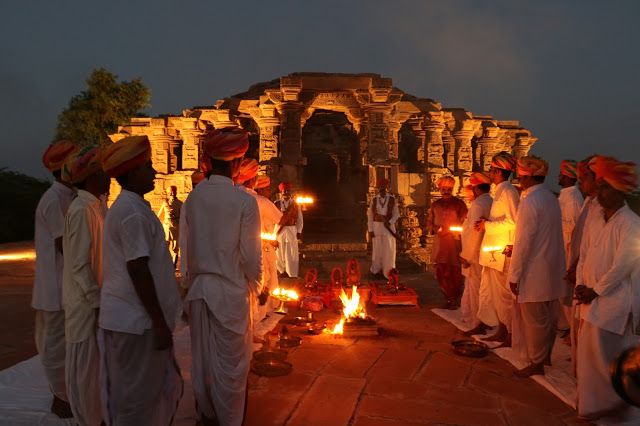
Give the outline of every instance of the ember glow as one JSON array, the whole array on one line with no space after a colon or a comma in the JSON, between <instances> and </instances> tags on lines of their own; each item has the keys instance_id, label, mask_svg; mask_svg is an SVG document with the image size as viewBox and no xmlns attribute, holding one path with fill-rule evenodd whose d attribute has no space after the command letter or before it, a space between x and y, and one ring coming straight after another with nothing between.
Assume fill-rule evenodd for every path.
<instances>
[{"instance_id":1,"label":"ember glow","mask_svg":"<svg viewBox=\"0 0 640 426\"><path fill-rule=\"evenodd\" d=\"M297 196L295 200L297 204L305 205L308 204L312 204L314 203L314 199L312 197L308 196Z\"/></svg>"},{"instance_id":2,"label":"ember glow","mask_svg":"<svg viewBox=\"0 0 640 426\"><path fill-rule=\"evenodd\" d=\"M294 290L290 290L278 287L278 288L274 289L272 293L270 294L276 298L283 300L298 300L299 298L298 294Z\"/></svg>"},{"instance_id":3,"label":"ember glow","mask_svg":"<svg viewBox=\"0 0 640 426\"><path fill-rule=\"evenodd\" d=\"M500 246L484 246L482 249L483 252L494 252L499 251L504 249L504 247Z\"/></svg>"},{"instance_id":4,"label":"ember glow","mask_svg":"<svg viewBox=\"0 0 640 426\"><path fill-rule=\"evenodd\" d=\"M20 251L12 252L0 254L0 261L5 261L26 260L32 260L36 258L35 251L33 250L24 250Z\"/></svg>"},{"instance_id":5,"label":"ember glow","mask_svg":"<svg viewBox=\"0 0 640 426\"><path fill-rule=\"evenodd\" d=\"M463 228L460 226L450 226L449 229L449 231L454 232L462 232Z\"/></svg>"}]
</instances>

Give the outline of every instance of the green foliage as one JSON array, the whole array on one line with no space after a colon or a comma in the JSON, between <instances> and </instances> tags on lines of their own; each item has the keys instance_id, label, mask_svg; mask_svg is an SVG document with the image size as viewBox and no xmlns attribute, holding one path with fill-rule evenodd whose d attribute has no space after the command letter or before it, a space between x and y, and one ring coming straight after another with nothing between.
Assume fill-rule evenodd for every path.
<instances>
[{"instance_id":1,"label":"green foliage","mask_svg":"<svg viewBox=\"0 0 640 426\"><path fill-rule=\"evenodd\" d=\"M150 94L149 90L140 79L118 83L117 76L102 68L93 71L87 80L87 89L76 96L72 97L67 107L58 115L58 123L56 131L56 140L63 139L68 139L81 145L94 144L98 143L102 145L110 143L107 135L117 131L118 126L125 124L149 105Z\"/></svg>"},{"instance_id":2,"label":"green foliage","mask_svg":"<svg viewBox=\"0 0 640 426\"><path fill-rule=\"evenodd\" d=\"M0 221L3 225L0 229L0 243L28 240L34 239L34 220L36 207L42 195L52 183L46 181L37 179L17 172L10 171L5 168L0 168L0 213Z\"/></svg>"}]
</instances>

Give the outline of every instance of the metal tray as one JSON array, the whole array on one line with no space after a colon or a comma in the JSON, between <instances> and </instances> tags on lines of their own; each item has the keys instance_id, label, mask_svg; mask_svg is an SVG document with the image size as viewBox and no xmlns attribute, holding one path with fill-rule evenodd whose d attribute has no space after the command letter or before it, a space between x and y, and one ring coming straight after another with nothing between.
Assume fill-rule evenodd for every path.
<instances>
[{"instance_id":1,"label":"metal tray","mask_svg":"<svg viewBox=\"0 0 640 426\"><path fill-rule=\"evenodd\" d=\"M277 345L281 348L291 348L296 347L300 345L302 340L301 337L289 335L284 335L277 341Z\"/></svg>"},{"instance_id":2,"label":"metal tray","mask_svg":"<svg viewBox=\"0 0 640 426\"><path fill-rule=\"evenodd\" d=\"M253 357L254 361L259 362L263 362L272 360L283 361L287 358L287 352L281 349L275 349L273 350L261 350L253 352Z\"/></svg>"},{"instance_id":3,"label":"metal tray","mask_svg":"<svg viewBox=\"0 0 640 426\"><path fill-rule=\"evenodd\" d=\"M292 364L285 361L272 359L267 361L255 361L252 363L251 370L256 374L260 376L270 377L274 377L283 376L289 374L292 370Z\"/></svg>"},{"instance_id":4,"label":"metal tray","mask_svg":"<svg viewBox=\"0 0 640 426\"><path fill-rule=\"evenodd\" d=\"M461 340L455 340L451 342L453 349L454 353L463 356L467 357L480 358L485 357L489 352L489 347L484 343L479 341L467 339Z\"/></svg>"}]
</instances>

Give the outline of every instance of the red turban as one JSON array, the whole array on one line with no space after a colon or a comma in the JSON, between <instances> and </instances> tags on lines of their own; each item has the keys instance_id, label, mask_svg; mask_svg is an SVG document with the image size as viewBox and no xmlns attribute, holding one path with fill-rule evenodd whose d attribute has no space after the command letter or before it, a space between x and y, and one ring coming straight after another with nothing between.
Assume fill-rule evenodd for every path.
<instances>
[{"instance_id":1,"label":"red turban","mask_svg":"<svg viewBox=\"0 0 640 426\"><path fill-rule=\"evenodd\" d=\"M576 179L577 177L578 172L577 168L577 164L575 161L571 160L562 160L561 164L560 165L560 172L561 174L573 179Z\"/></svg>"},{"instance_id":2,"label":"red turban","mask_svg":"<svg viewBox=\"0 0 640 426\"><path fill-rule=\"evenodd\" d=\"M145 164L150 161L151 151L151 147L148 137L143 135L137 136L128 136L114 143L107 148L103 155L103 167L106 173L111 177L118 177Z\"/></svg>"},{"instance_id":3,"label":"red turban","mask_svg":"<svg viewBox=\"0 0 640 426\"><path fill-rule=\"evenodd\" d=\"M544 160L536 156L526 156L518 160L517 170L518 176L546 176L548 172L548 163Z\"/></svg>"},{"instance_id":4,"label":"red turban","mask_svg":"<svg viewBox=\"0 0 640 426\"><path fill-rule=\"evenodd\" d=\"M380 178L376 180L376 188L387 188L389 184L389 181L385 178Z\"/></svg>"},{"instance_id":5,"label":"red turban","mask_svg":"<svg viewBox=\"0 0 640 426\"><path fill-rule=\"evenodd\" d=\"M455 180L453 177L449 176L443 176L438 179L436 184L439 189L453 189L455 185Z\"/></svg>"},{"instance_id":6,"label":"red turban","mask_svg":"<svg viewBox=\"0 0 640 426\"><path fill-rule=\"evenodd\" d=\"M233 129L214 130L207 133L203 136L203 151L210 157L217 160L229 161L244 156L249 146L248 132L238 128L231 128Z\"/></svg>"},{"instance_id":7,"label":"red turban","mask_svg":"<svg viewBox=\"0 0 640 426\"><path fill-rule=\"evenodd\" d=\"M278 186L279 191L282 193L286 191L287 190L291 191L292 186L290 182L281 182Z\"/></svg>"},{"instance_id":8,"label":"red turban","mask_svg":"<svg viewBox=\"0 0 640 426\"><path fill-rule=\"evenodd\" d=\"M637 180L637 176L635 168L635 163L631 162L622 162L612 157L596 156L590 163L591 167L595 174L597 180L602 179L615 189L621 192L626 193L632 192L638 185Z\"/></svg>"},{"instance_id":9,"label":"red turban","mask_svg":"<svg viewBox=\"0 0 640 426\"><path fill-rule=\"evenodd\" d=\"M254 189L260 189L265 188L270 186L270 179L268 176L264 175L259 175L255 184Z\"/></svg>"},{"instance_id":10,"label":"red turban","mask_svg":"<svg viewBox=\"0 0 640 426\"><path fill-rule=\"evenodd\" d=\"M237 183L241 184L253 178L257 175L259 167L258 162L254 159L246 158L242 161L239 172L235 179Z\"/></svg>"},{"instance_id":11,"label":"red turban","mask_svg":"<svg viewBox=\"0 0 640 426\"><path fill-rule=\"evenodd\" d=\"M82 182L95 173L102 169L101 158L101 150L97 147L85 147L76 153L69 156L62 169L62 179L67 182L74 184Z\"/></svg>"},{"instance_id":12,"label":"red turban","mask_svg":"<svg viewBox=\"0 0 640 426\"><path fill-rule=\"evenodd\" d=\"M61 169L68 157L78 151L78 146L67 140L60 140L49 145L49 146L43 155L42 160L45 167L51 172L53 172Z\"/></svg>"},{"instance_id":13,"label":"red turban","mask_svg":"<svg viewBox=\"0 0 640 426\"><path fill-rule=\"evenodd\" d=\"M481 184L489 184L491 183L491 179L485 174L480 172L473 172L470 177L469 179L469 183L473 186L477 186Z\"/></svg>"},{"instance_id":14,"label":"red turban","mask_svg":"<svg viewBox=\"0 0 640 426\"><path fill-rule=\"evenodd\" d=\"M509 171L513 171L516 167L516 160L514 156L506 151L502 151L494 156L492 159L491 166L492 167Z\"/></svg>"}]
</instances>

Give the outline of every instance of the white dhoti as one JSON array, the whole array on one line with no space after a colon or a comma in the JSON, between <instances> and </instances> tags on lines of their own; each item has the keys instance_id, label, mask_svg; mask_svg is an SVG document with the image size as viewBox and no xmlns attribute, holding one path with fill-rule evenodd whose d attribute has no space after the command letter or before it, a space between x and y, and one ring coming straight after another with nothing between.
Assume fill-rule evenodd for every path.
<instances>
[{"instance_id":1,"label":"white dhoti","mask_svg":"<svg viewBox=\"0 0 640 426\"><path fill-rule=\"evenodd\" d=\"M127 426L154 425L171 425L183 391L183 382L172 348L160 351L155 349L152 330L147 330L141 335L99 329L98 336L101 353L101 381L103 412L107 425Z\"/></svg>"},{"instance_id":2,"label":"white dhoti","mask_svg":"<svg viewBox=\"0 0 640 426\"><path fill-rule=\"evenodd\" d=\"M640 424L640 409L626 404L617 394L611 384L610 371L610 365L622 351L640 344L640 337L633 333L631 320L628 322L623 335L619 335L600 328L584 320L580 325L578 333L577 362L577 407L579 416L592 418L607 414L616 414L622 416L615 423Z\"/></svg>"},{"instance_id":3,"label":"white dhoti","mask_svg":"<svg viewBox=\"0 0 640 426\"><path fill-rule=\"evenodd\" d=\"M100 373L100 353L95 335L83 341L75 343L68 343L66 349L66 375L67 391L74 419L79 426L99 426L103 420L101 402Z\"/></svg>"},{"instance_id":4,"label":"white dhoti","mask_svg":"<svg viewBox=\"0 0 640 426\"><path fill-rule=\"evenodd\" d=\"M523 361L529 364L543 364L550 356L555 341L557 324L558 306L558 300L551 301L516 303L514 306L512 345L514 351L519 357Z\"/></svg>"},{"instance_id":5,"label":"white dhoti","mask_svg":"<svg viewBox=\"0 0 640 426\"><path fill-rule=\"evenodd\" d=\"M482 275L479 293L479 301L478 318L484 323L490 326L496 326L500 323L504 324L509 332L512 333L512 320L515 298L509 287L508 278L508 263L505 263L505 273L489 267L484 267L482 271Z\"/></svg>"},{"instance_id":6,"label":"white dhoti","mask_svg":"<svg viewBox=\"0 0 640 426\"><path fill-rule=\"evenodd\" d=\"M277 258L275 248L269 246L267 249L262 251L263 256L262 259L263 275L262 273L263 280L262 285L268 287L271 291L278 287L279 283L277 273L277 265L276 267ZM253 320L254 325L265 318L268 313L273 307L273 298L268 298L267 302L261 307L257 302Z\"/></svg>"},{"instance_id":7,"label":"white dhoti","mask_svg":"<svg viewBox=\"0 0 640 426\"><path fill-rule=\"evenodd\" d=\"M64 401L68 401L65 379L65 352L66 347L65 334L65 318L64 311L50 311L36 310L35 333L35 343L50 387L53 394Z\"/></svg>"},{"instance_id":8,"label":"white dhoti","mask_svg":"<svg viewBox=\"0 0 640 426\"><path fill-rule=\"evenodd\" d=\"M209 309L205 301L201 299L190 301L189 306L191 323L192 373L192 381L197 403L198 414L218 421L222 426L233 425L241 425L243 421L246 403L247 379L249 371L252 348L252 335L250 326L244 334L239 334L224 327Z\"/></svg>"},{"instance_id":9,"label":"white dhoti","mask_svg":"<svg viewBox=\"0 0 640 426\"><path fill-rule=\"evenodd\" d=\"M372 229L374 236L372 239L372 260L370 272L374 274L383 273L385 277L388 277L388 272L395 267L396 255L396 240L384 226L383 222L374 221L372 225ZM391 229L395 231L394 225L391 225Z\"/></svg>"},{"instance_id":10,"label":"white dhoti","mask_svg":"<svg viewBox=\"0 0 640 426\"><path fill-rule=\"evenodd\" d=\"M479 295L482 271L483 267L477 263L471 263L469 267L462 269L465 280L464 290L461 301L461 311L464 322L468 325L474 328L480 325L481 321L478 317L479 303Z\"/></svg>"},{"instance_id":11,"label":"white dhoti","mask_svg":"<svg viewBox=\"0 0 640 426\"><path fill-rule=\"evenodd\" d=\"M279 246L277 250L277 271L281 273L286 272L291 277L298 277L299 267L299 256L297 234L297 226L285 226L278 234L277 239Z\"/></svg>"}]
</instances>

